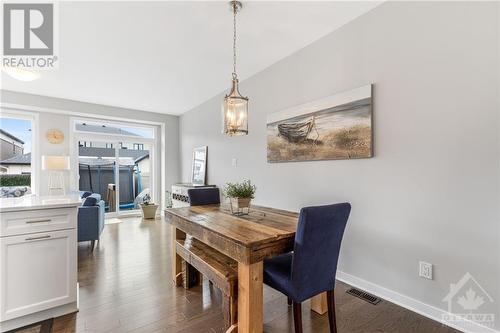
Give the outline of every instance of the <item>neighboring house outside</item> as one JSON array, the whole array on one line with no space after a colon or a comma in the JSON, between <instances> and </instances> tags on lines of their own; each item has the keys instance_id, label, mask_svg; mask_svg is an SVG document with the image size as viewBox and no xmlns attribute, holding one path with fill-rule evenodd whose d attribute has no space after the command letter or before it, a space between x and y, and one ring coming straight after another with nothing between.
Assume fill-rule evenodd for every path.
<instances>
[{"instance_id":1,"label":"neighboring house outside","mask_svg":"<svg viewBox=\"0 0 500 333\"><path fill-rule=\"evenodd\" d=\"M28 154L19 155L8 158L4 160L0 161L0 172L3 174L31 174L31 153L26 153Z\"/></svg>"},{"instance_id":2,"label":"neighboring house outside","mask_svg":"<svg viewBox=\"0 0 500 333\"><path fill-rule=\"evenodd\" d=\"M8 159L14 156L23 155L24 151L24 141L21 140L8 132L4 130L0 129L0 161Z\"/></svg>"}]
</instances>

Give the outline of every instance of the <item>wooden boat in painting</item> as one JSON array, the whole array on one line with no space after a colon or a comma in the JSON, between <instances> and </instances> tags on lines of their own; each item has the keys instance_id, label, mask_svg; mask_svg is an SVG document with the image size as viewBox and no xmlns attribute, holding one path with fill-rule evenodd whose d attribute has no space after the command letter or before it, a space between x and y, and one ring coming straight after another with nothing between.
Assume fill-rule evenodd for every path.
<instances>
[{"instance_id":1,"label":"wooden boat in painting","mask_svg":"<svg viewBox=\"0 0 500 333\"><path fill-rule=\"evenodd\" d=\"M304 122L288 123L278 124L279 135L285 138L292 143L299 143L305 141L313 128L315 124L314 116L311 120Z\"/></svg>"}]
</instances>

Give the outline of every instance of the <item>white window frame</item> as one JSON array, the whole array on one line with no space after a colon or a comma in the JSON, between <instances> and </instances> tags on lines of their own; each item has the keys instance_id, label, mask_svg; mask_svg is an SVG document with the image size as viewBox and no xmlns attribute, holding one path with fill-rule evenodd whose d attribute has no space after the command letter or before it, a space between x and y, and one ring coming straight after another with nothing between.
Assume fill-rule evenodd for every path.
<instances>
[{"instance_id":1,"label":"white window frame","mask_svg":"<svg viewBox=\"0 0 500 333\"><path fill-rule=\"evenodd\" d=\"M163 206L162 184L159 189L157 186L158 182L161 178L159 173L162 168L162 164L159 164L156 155L160 141L159 139L160 135L158 126L129 122L119 122L106 119L72 117L70 120L71 145L70 149L71 161L71 188L79 189L79 183L78 179L79 173L78 157L79 155L78 142L82 141L108 143L112 143L115 150L115 160L117 161L120 149L119 142L141 143L150 146L150 165L151 169L150 176L150 194L153 201L161 201L160 206ZM144 138L135 136L116 134L103 134L76 130L76 124L82 122L94 122L98 120L104 121L107 125L119 127L121 126L150 129L153 129L153 138ZM108 217L128 215L136 215L140 212L136 210L130 210L120 211L119 206L119 200L116 200L115 212L106 213ZM114 173L116 188L116 197L120 198L119 173L119 164L116 163Z\"/></svg>"},{"instance_id":2,"label":"white window frame","mask_svg":"<svg viewBox=\"0 0 500 333\"><path fill-rule=\"evenodd\" d=\"M31 121L31 187L31 194L40 194L40 171L41 167L40 158L40 149L39 140L35 140L35 138L38 138L39 130L39 117L38 113L29 112L16 110L5 107L0 107L0 118L6 118L27 120Z\"/></svg>"}]
</instances>

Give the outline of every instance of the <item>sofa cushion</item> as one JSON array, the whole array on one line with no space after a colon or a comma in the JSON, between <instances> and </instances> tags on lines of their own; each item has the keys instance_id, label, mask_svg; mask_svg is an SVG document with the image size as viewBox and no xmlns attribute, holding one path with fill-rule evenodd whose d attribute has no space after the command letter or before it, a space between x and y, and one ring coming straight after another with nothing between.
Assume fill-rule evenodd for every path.
<instances>
[{"instance_id":1,"label":"sofa cushion","mask_svg":"<svg viewBox=\"0 0 500 333\"><path fill-rule=\"evenodd\" d=\"M97 198L96 198L91 195L91 196L86 197L82 205L83 206L96 206L98 202Z\"/></svg>"},{"instance_id":2,"label":"sofa cushion","mask_svg":"<svg viewBox=\"0 0 500 333\"><path fill-rule=\"evenodd\" d=\"M96 199L98 203L101 199L101 195L97 193L91 193L93 194L89 195L89 197L93 197L96 198Z\"/></svg>"},{"instance_id":3,"label":"sofa cushion","mask_svg":"<svg viewBox=\"0 0 500 333\"><path fill-rule=\"evenodd\" d=\"M80 191L80 196L82 199L87 197L91 195L92 195L92 193L87 191Z\"/></svg>"}]
</instances>

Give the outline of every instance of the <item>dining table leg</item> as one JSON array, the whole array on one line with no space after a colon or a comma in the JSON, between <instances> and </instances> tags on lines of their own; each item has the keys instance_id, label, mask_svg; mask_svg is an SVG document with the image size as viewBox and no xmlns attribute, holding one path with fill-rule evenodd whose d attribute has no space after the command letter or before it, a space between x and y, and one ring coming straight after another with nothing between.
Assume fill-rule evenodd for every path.
<instances>
[{"instance_id":1,"label":"dining table leg","mask_svg":"<svg viewBox=\"0 0 500 333\"><path fill-rule=\"evenodd\" d=\"M186 234L182 231L178 229L174 226L172 226L171 235L171 241L172 263L172 279L175 286L180 286L183 284L182 273L182 259L176 252L176 239L186 239Z\"/></svg>"},{"instance_id":2,"label":"dining table leg","mask_svg":"<svg viewBox=\"0 0 500 333\"><path fill-rule=\"evenodd\" d=\"M252 264L238 263L238 333L263 333L263 261Z\"/></svg>"},{"instance_id":3,"label":"dining table leg","mask_svg":"<svg viewBox=\"0 0 500 333\"><path fill-rule=\"evenodd\" d=\"M317 313L322 315L326 313L328 311L327 300L327 294L328 293L324 292L315 296L311 299L311 310Z\"/></svg>"}]
</instances>

